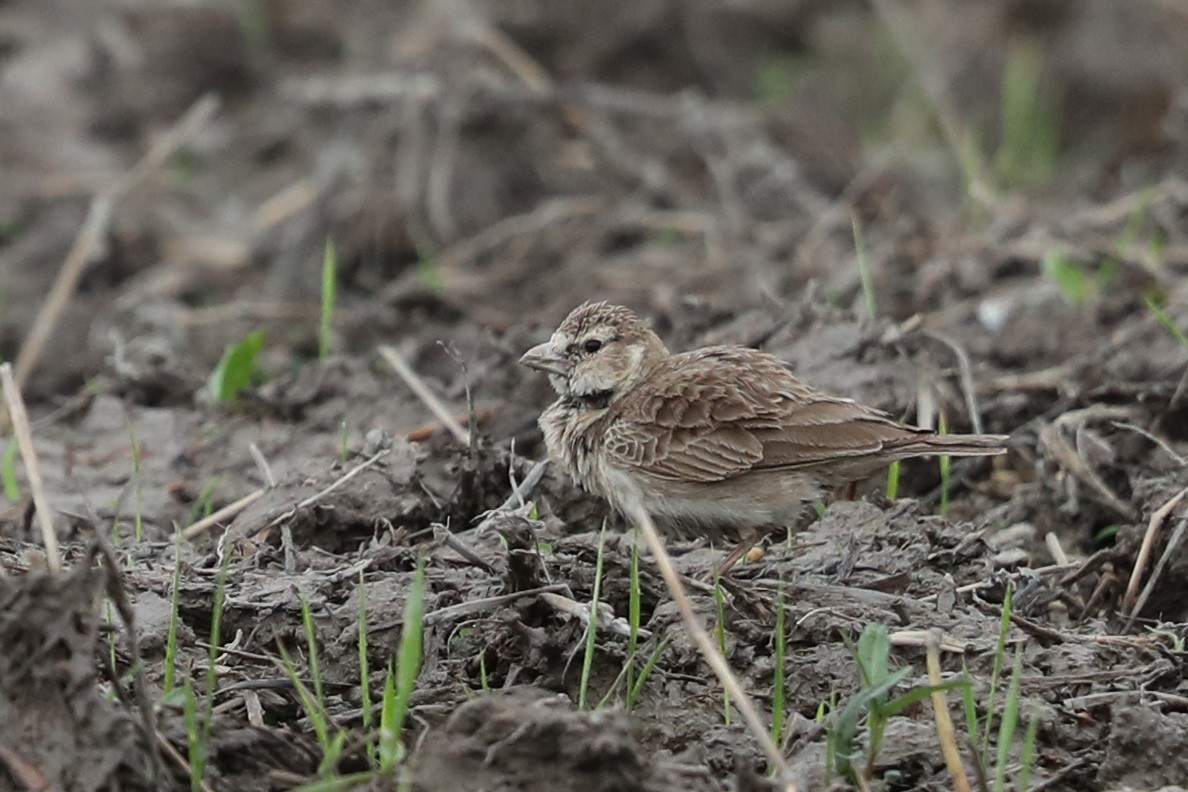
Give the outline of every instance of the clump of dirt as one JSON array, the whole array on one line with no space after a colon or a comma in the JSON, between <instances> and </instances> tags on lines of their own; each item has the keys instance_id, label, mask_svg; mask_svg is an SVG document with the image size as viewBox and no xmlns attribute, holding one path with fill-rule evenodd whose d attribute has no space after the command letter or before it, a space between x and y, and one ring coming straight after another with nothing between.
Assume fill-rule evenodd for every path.
<instances>
[{"instance_id":1,"label":"clump of dirt","mask_svg":"<svg viewBox=\"0 0 1188 792\"><path fill-rule=\"evenodd\" d=\"M112 788L150 788L163 770L154 751L150 748L131 693L120 688L123 683L112 676L118 669L108 666L106 683L100 683L94 660L108 649L100 639L100 609L108 573L88 554L69 572L55 576L43 569L16 577L0 575L0 690L0 719L5 724L0 741L0 775L8 788L55 788L83 792ZM114 702L103 690L114 685L121 699Z\"/></svg>"},{"instance_id":2,"label":"clump of dirt","mask_svg":"<svg viewBox=\"0 0 1188 792\"><path fill-rule=\"evenodd\" d=\"M459 707L438 731L433 732L421 746L411 769L415 789L469 791L531 789L547 792L566 792L584 790L646 792L683 789L714 789L704 774L690 776L673 763L657 762L646 753L634 735L631 719L620 711L572 712L566 698L522 690L482 696Z\"/></svg>"}]
</instances>

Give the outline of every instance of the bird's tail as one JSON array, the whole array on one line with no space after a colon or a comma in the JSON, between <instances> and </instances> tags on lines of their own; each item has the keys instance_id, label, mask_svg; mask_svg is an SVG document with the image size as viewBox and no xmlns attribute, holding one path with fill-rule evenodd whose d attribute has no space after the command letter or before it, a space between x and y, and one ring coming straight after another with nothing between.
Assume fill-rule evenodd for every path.
<instances>
[{"instance_id":1,"label":"bird's tail","mask_svg":"<svg viewBox=\"0 0 1188 792\"><path fill-rule=\"evenodd\" d=\"M937 455L960 456L990 456L1004 454L1007 450L1008 436L987 434L930 434L923 437L917 437L897 449L907 456L932 456Z\"/></svg>"}]
</instances>

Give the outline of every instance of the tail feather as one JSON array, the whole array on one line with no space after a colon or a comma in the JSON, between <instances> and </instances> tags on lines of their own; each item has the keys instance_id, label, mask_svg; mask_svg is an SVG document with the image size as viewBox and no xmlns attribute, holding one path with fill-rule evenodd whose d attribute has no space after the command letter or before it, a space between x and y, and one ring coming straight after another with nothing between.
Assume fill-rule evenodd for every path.
<instances>
[{"instance_id":1,"label":"tail feather","mask_svg":"<svg viewBox=\"0 0 1188 792\"><path fill-rule=\"evenodd\" d=\"M930 434L923 437L916 437L895 449L896 456L932 456L936 455L959 456L992 456L1006 453L1008 436L987 434L954 434L950 435Z\"/></svg>"}]
</instances>

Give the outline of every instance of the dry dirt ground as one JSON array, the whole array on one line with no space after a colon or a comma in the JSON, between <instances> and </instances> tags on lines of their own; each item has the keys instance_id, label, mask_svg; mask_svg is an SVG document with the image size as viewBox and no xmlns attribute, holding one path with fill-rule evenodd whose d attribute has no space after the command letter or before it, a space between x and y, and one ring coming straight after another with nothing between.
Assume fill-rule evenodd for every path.
<instances>
[{"instance_id":1,"label":"dry dirt ground","mask_svg":"<svg viewBox=\"0 0 1188 792\"><path fill-rule=\"evenodd\" d=\"M26 354L24 393L66 572L50 576L25 468L9 454L16 479L0 506L0 789L188 789L195 739L178 696L164 696L169 625L176 600L177 674L212 708L203 784L211 790L287 789L316 779L323 755L310 715L279 662L283 647L308 685L320 680L328 718L348 735L326 777L369 770L358 645L361 590L366 593L370 701L378 702L419 558L425 565L423 666L411 702L401 777L416 790L764 790L768 765L693 644L646 552L640 562L642 639L635 665L663 647L632 711L625 710L625 636L598 631L586 710L577 709L587 626L558 603L591 601L605 509L550 469L528 481L542 449L534 418L550 398L547 383L514 362L577 302L606 298L636 307L675 350L724 341L760 346L787 360L806 381L908 418L1011 434L1008 456L953 466L944 488L936 461L905 464L897 501L875 480L736 571L720 594L694 588L694 607L763 713L772 714L775 676L786 678L784 751L800 789L851 788L825 750L835 717L864 688L849 644L871 623L895 633L939 629L950 641L941 669L952 680L968 669L977 716L1000 722L1006 674L1020 657L1021 730L1035 722L1034 757L1023 758L1018 735L1004 763L1010 785L1029 764L1031 790L1153 789L1188 782L1188 502L1188 344L1156 316L1155 303L1182 334L1188 322L1188 16L1176 0L946 3L617 0L596 3L346 0L161 3L102 0L0 0L0 359ZM869 789L953 789L927 699L892 717L878 755L858 761ZM267 332L255 383L232 402L215 403L204 384L225 348L258 328ZM599 598L621 619L628 617L632 533L610 515ZM474 435L460 444L376 351L388 343ZM331 238L340 260L330 356L318 356L323 249ZM897 644L891 666L911 670L900 691L926 683L924 650ZM674 544L679 569L704 580L717 550ZM71 260L85 265L58 313L44 313L58 272ZM212 700L205 699L214 615L221 616ZM178 532L256 492L251 503L176 540ZM783 669L775 666L781 590L788 636ZM1014 591L1013 621L998 652L1003 597ZM30 353L38 315L53 316L46 345ZM301 599L308 602L319 663L312 669ZM978 778L971 747L960 745L974 789L995 784ZM961 690L947 691L953 718L965 735ZM1006 660L996 700L989 690L996 662ZM390 776L357 787L397 788Z\"/></svg>"}]
</instances>

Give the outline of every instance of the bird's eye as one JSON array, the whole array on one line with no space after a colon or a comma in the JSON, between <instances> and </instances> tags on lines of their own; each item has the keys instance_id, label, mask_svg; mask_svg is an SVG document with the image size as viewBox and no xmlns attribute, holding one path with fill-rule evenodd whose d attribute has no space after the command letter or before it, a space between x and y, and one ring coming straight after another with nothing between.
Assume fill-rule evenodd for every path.
<instances>
[{"instance_id":1,"label":"bird's eye","mask_svg":"<svg viewBox=\"0 0 1188 792\"><path fill-rule=\"evenodd\" d=\"M597 339L589 339L584 344L584 352L592 354L597 352L602 348L603 342Z\"/></svg>"}]
</instances>

